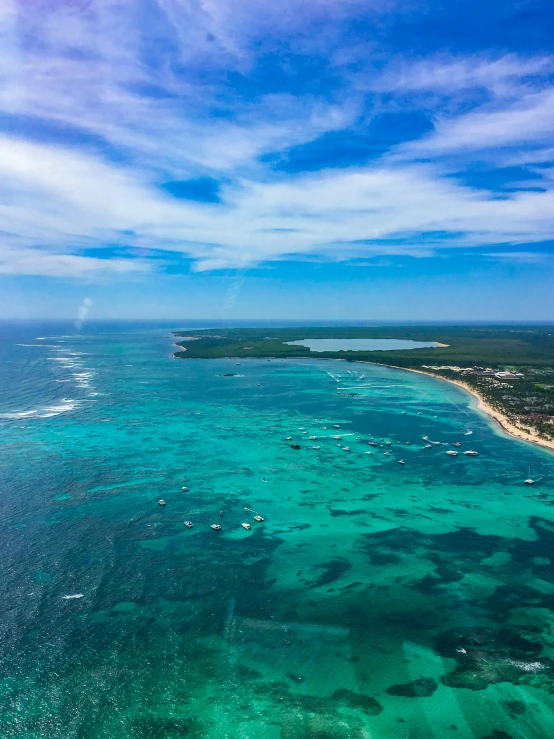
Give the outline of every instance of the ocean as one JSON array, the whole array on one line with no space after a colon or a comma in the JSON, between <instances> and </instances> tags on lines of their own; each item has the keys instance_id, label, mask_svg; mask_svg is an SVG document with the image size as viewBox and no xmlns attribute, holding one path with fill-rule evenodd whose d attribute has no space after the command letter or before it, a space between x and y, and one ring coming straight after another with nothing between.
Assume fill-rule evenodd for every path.
<instances>
[{"instance_id":1,"label":"ocean","mask_svg":"<svg viewBox=\"0 0 554 739\"><path fill-rule=\"evenodd\" d=\"M322 360L173 360L173 329L195 328L193 324L13 324L0 325L0 736L4 739L147 739L175 737L233 739L509 739L554 736L554 455L506 436L476 409L466 392L432 378L379 366ZM445 453L459 440L458 457ZM536 484L523 485L530 472Z\"/></svg>"}]
</instances>

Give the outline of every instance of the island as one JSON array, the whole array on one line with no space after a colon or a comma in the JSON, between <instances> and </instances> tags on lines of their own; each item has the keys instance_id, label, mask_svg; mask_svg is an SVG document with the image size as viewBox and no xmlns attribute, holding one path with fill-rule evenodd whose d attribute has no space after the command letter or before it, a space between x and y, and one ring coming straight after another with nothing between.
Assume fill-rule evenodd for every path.
<instances>
[{"instance_id":1,"label":"island","mask_svg":"<svg viewBox=\"0 0 554 739\"><path fill-rule=\"evenodd\" d=\"M461 326L359 326L207 329L173 333L181 350L173 356L186 359L233 358L283 359L305 359L310 358L372 363L426 374L455 384L467 390L477 398L479 407L493 418L509 433L519 438L554 449L554 325L480 325ZM364 343L380 348L345 349L346 340L370 340L377 341ZM340 341L340 350L331 351L332 340ZM410 349L406 343L417 342ZM388 348L393 345L405 348Z\"/></svg>"}]
</instances>

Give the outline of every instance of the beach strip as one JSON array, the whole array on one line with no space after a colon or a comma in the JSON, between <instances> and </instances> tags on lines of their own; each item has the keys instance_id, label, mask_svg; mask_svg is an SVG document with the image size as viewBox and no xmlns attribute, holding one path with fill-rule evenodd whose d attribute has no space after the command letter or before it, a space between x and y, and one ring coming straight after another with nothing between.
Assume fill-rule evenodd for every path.
<instances>
[{"instance_id":1,"label":"beach strip","mask_svg":"<svg viewBox=\"0 0 554 739\"><path fill-rule=\"evenodd\" d=\"M411 368L399 367L387 364L380 365L396 369L413 372L437 379L457 386L465 390L477 400L477 408L482 411L495 421L507 434L516 438L541 446L554 452L554 442L540 437L534 432L530 430L526 431L515 426L499 411L491 407L479 393L473 388L459 380L447 378L421 370ZM373 364L379 364L366 361L362 363Z\"/></svg>"}]
</instances>

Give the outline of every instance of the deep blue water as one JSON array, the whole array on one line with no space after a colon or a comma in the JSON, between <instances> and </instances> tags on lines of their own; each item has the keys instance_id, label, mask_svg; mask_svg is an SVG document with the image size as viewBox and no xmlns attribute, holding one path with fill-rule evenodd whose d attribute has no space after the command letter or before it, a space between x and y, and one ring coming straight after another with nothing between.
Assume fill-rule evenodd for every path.
<instances>
[{"instance_id":1,"label":"deep blue water","mask_svg":"<svg viewBox=\"0 0 554 739\"><path fill-rule=\"evenodd\" d=\"M168 737L313 738L546 737L554 736L554 566L554 474L551 453L504 436L477 412L465 392L430 378L382 367L315 360L175 360L171 330L201 327L198 322L99 324L0 324L0 737L69 739ZM479 452L478 458L445 455L454 440ZM522 485L530 467L537 482L531 490ZM423 436L440 443L426 449Z\"/></svg>"}]
</instances>

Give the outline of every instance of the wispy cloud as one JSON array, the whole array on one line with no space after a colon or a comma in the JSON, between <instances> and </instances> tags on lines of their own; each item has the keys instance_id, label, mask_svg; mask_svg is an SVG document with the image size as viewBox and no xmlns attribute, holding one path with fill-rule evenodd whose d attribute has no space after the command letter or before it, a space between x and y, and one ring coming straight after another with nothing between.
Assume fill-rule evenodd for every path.
<instances>
[{"instance_id":1,"label":"wispy cloud","mask_svg":"<svg viewBox=\"0 0 554 739\"><path fill-rule=\"evenodd\" d=\"M484 55L477 55L466 57L455 57L442 55L420 60L393 60L380 75L368 83L368 87L383 92L409 92L426 91L448 95L452 95L462 91L486 89L500 96L510 95L526 86L531 88L540 87L554 72L554 57L550 56L519 57L515 55L505 55L492 59Z\"/></svg>"},{"instance_id":2,"label":"wispy cloud","mask_svg":"<svg viewBox=\"0 0 554 739\"><path fill-rule=\"evenodd\" d=\"M91 279L109 276L138 273L145 273L150 271L150 266L145 260L139 259L132 260L115 258L109 259L104 259L68 254L62 254L38 249L24 248L13 248L0 244L0 274L9 275L38 275L52 277L65 277Z\"/></svg>"},{"instance_id":3,"label":"wispy cloud","mask_svg":"<svg viewBox=\"0 0 554 739\"><path fill-rule=\"evenodd\" d=\"M554 87L543 92L528 94L513 104L498 109L485 107L451 119L444 117L436 121L434 134L419 141L408 144L405 148L413 152L425 153L429 155L466 150L478 151L503 148L519 144L547 144L552 141L553 136L552 121L554 117Z\"/></svg>"},{"instance_id":4,"label":"wispy cloud","mask_svg":"<svg viewBox=\"0 0 554 739\"><path fill-rule=\"evenodd\" d=\"M537 264L544 263L551 260L552 256L543 252L523 251L508 251L506 252L486 252L481 255L488 258L508 262L512 262L518 264Z\"/></svg>"}]
</instances>

